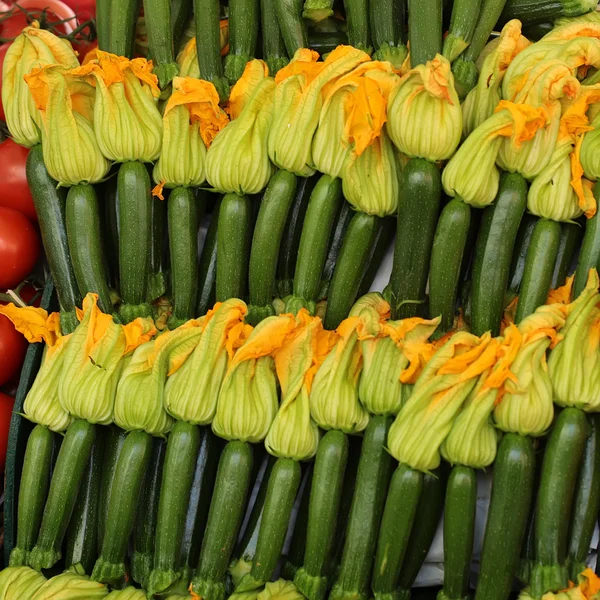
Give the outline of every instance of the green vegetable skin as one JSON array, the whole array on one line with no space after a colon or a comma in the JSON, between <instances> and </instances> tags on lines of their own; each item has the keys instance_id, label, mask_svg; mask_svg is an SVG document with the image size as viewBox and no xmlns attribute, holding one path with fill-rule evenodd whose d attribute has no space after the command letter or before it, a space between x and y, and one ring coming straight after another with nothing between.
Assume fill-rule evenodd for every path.
<instances>
[{"instance_id":1,"label":"green vegetable skin","mask_svg":"<svg viewBox=\"0 0 600 600\"><path fill-rule=\"evenodd\" d=\"M586 220L585 227L585 232L577 265L573 291L574 299L578 296L585 287L590 268L600 268L600 218L597 213L590 219ZM600 199L600 183L595 183L593 189L594 196L597 201Z\"/></svg>"},{"instance_id":2,"label":"green vegetable skin","mask_svg":"<svg viewBox=\"0 0 600 600\"><path fill-rule=\"evenodd\" d=\"M259 28L259 0L230 0L229 5L229 54L225 57L224 70L225 77L232 85L242 76L246 63L254 58Z\"/></svg>"},{"instance_id":3,"label":"green vegetable skin","mask_svg":"<svg viewBox=\"0 0 600 600\"><path fill-rule=\"evenodd\" d=\"M411 52L411 64L413 68L418 65L423 64L432 59L442 51L442 0L408 0L409 41Z\"/></svg>"}]
</instances>

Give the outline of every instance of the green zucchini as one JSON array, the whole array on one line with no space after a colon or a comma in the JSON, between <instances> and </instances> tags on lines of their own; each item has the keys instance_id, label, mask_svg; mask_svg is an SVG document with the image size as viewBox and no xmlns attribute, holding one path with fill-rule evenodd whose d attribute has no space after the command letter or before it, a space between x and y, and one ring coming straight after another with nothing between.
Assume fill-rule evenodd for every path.
<instances>
[{"instance_id":1,"label":"green zucchini","mask_svg":"<svg viewBox=\"0 0 600 600\"><path fill-rule=\"evenodd\" d=\"M535 226L527 253L520 293L515 316L515 320L517 324L524 318L532 313L540 306L545 304L548 294L560 243L561 229L560 223L546 219L540 219Z\"/></svg>"},{"instance_id":2,"label":"green zucchini","mask_svg":"<svg viewBox=\"0 0 600 600\"><path fill-rule=\"evenodd\" d=\"M18 496L17 533L16 546L11 550L9 566L14 567L27 565L30 552L37 540L49 487L54 443L54 434L48 428L38 424L34 427L29 436L25 452Z\"/></svg>"},{"instance_id":3,"label":"green zucchini","mask_svg":"<svg viewBox=\"0 0 600 600\"><path fill-rule=\"evenodd\" d=\"M103 191L101 204L105 207L101 216L102 222L102 228L103 244L107 260L109 283L113 288L118 289L119 279L119 264L118 239L119 235L118 226L118 201L117 184L118 178L112 175L102 186Z\"/></svg>"},{"instance_id":4,"label":"green zucchini","mask_svg":"<svg viewBox=\"0 0 600 600\"><path fill-rule=\"evenodd\" d=\"M567 276L569 275L575 254L579 248L582 236L582 228L579 223L561 223L561 235L557 258L552 277L551 288L555 289L565 284Z\"/></svg>"},{"instance_id":5,"label":"green zucchini","mask_svg":"<svg viewBox=\"0 0 600 600\"><path fill-rule=\"evenodd\" d=\"M274 314L272 303L278 257L282 238L289 211L295 196L297 179L295 175L284 169L279 169L271 178L264 193L254 229L249 264L249 296L250 304L247 319L251 325L255 325L263 319Z\"/></svg>"},{"instance_id":6,"label":"green zucchini","mask_svg":"<svg viewBox=\"0 0 600 600\"><path fill-rule=\"evenodd\" d=\"M269 73L273 76L289 62L286 51L285 43L284 43L276 12L275 0L260 0L262 39L262 55L269 69Z\"/></svg>"},{"instance_id":7,"label":"green zucchini","mask_svg":"<svg viewBox=\"0 0 600 600\"><path fill-rule=\"evenodd\" d=\"M157 523L158 519L159 500L163 487L163 463L165 459L165 441L160 438L154 438L149 465L146 471L139 499L133 533L133 551L130 568L132 580L143 586L147 587L154 560L155 544L155 537L158 527Z\"/></svg>"},{"instance_id":8,"label":"green zucchini","mask_svg":"<svg viewBox=\"0 0 600 600\"><path fill-rule=\"evenodd\" d=\"M275 0L275 9L281 32L287 52L288 56L293 57L295 53L298 49L308 47L307 31L305 22L302 16L303 0Z\"/></svg>"},{"instance_id":9,"label":"green zucchini","mask_svg":"<svg viewBox=\"0 0 600 600\"><path fill-rule=\"evenodd\" d=\"M149 594L156 594L164 591L177 580L180 574L182 543L186 514L196 466L196 458L200 445L200 427L183 421L175 421L168 439L157 508L155 535L153 542L154 549L152 570L145 585Z\"/></svg>"},{"instance_id":10,"label":"green zucchini","mask_svg":"<svg viewBox=\"0 0 600 600\"><path fill-rule=\"evenodd\" d=\"M494 204L484 210L480 232L477 240L472 277L472 296L471 326L474 334L480 336L490 330L494 336L499 335L504 307L504 299L508 281L510 265L517 234L527 204L527 183L519 173L502 175L499 191Z\"/></svg>"},{"instance_id":11,"label":"green zucchini","mask_svg":"<svg viewBox=\"0 0 600 600\"><path fill-rule=\"evenodd\" d=\"M224 75L221 56L220 27L220 0L193 0L196 34L198 61L202 78L214 84L222 102L226 101L229 96L229 85Z\"/></svg>"},{"instance_id":12,"label":"green zucchini","mask_svg":"<svg viewBox=\"0 0 600 600\"><path fill-rule=\"evenodd\" d=\"M29 556L29 565L36 570L47 569L55 565L61 557L61 546L71 517L85 469L87 465L96 435L96 426L82 419L76 419L68 428L60 449L51 482L40 529L36 544Z\"/></svg>"},{"instance_id":13,"label":"green zucchini","mask_svg":"<svg viewBox=\"0 0 600 600\"><path fill-rule=\"evenodd\" d=\"M442 54L452 63L469 45L476 27L480 11L482 0L455 0L452 7L452 13L449 31L444 41Z\"/></svg>"},{"instance_id":14,"label":"green zucchini","mask_svg":"<svg viewBox=\"0 0 600 600\"><path fill-rule=\"evenodd\" d=\"M429 280L429 311L432 317L441 316L440 334L450 330L453 326L456 310L456 299L463 257L470 225L471 208L458 197L448 202L442 211L438 222L431 252L431 258Z\"/></svg>"},{"instance_id":15,"label":"green zucchini","mask_svg":"<svg viewBox=\"0 0 600 600\"><path fill-rule=\"evenodd\" d=\"M540 597L547 592L565 589L568 583L568 573L566 564L567 538L572 505L575 494L575 487L583 456L589 428L586 416L580 409L568 408L562 410L557 419L550 435L544 456L535 519L535 536L536 560L531 577L531 590L534 597Z\"/></svg>"},{"instance_id":16,"label":"green zucchini","mask_svg":"<svg viewBox=\"0 0 600 600\"><path fill-rule=\"evenodd\" d=\"M369 0L369 7L370 27L374 50L373 58L377 60L389 60L396 68L400 67L407 53L407 49L403 42L405 10L405 0Z\"/></svg>"},{"instance_id":17,"label":"green zucchini","mask_svg":"<svg viewBox=\"0 0 600 600\"><path fill-rule=\"evenodd\" d=\"M82 184L70 187L66 201L66 227L71 259L79 289L82 296L90 292L98 294L98 305L103 312L108 314L112 313L112 305L105 266L101 237L98 200L94 187L88 184Z\"/></svg>"},{"instance_id":18,"label":"green zucchini","mask_svg":"<svg viewBox=\"0 0 600 600\"><path fill-rule=\"evenodd\" d=\"M322 32L309 31L308 40L309 48L317 52L322 56L331 52L340 45L348 45L348 39L347 35L344 31Z\"/></svg>"},{"instance_id":19,"label":"green zucchini","mask_svg":"<svg viewBox=\"0 0 600 600\"><path fill-rule=\"evenodd\" d=\"M577 480L569 533L568 538L567 561L570 573L569 580L576 582L579 574L585 569L592 538L600 506L600 421L598 415L589 415L590 433L586 442L583 458Z\"/></svg>"},{"instance_id":20,"label":"green zucchini","mask_svg":"<svg viewBox=\"0 0 600 600\"><path fill-rule=\"evenodd\" d=\"M346 18L348 41L349 45L369 53L371 52L370 43L369 14L369 0L344 0L344 6Z\"/></svg>"},{"instance_id":21,"label":"green zucchini","mask_svg":"<svg viewBox=\"0 0 600 600\"><path fill-rule=\"evenodd\" d=\"M180 71L175 60L175 54L173 37L171 7L171 0L143 0L145 23L149 47L149 55L154 63L154 71L157 76L161 88L165 88Z\"/></svg>"},{"instance_id":22,"label":"green zucchini","mask_svg":"<svg viewBox=\"0 0 600 600\"><path fill-rule=\"evenodd\" d=\"M244 514L252 470L253 459L251 446L247 442L231 441L226 446L220 458L216 480L197 570L191 584L191 590L206 600L223 600L225 596L225 575Z\"/></svg>"},{"instance_id":23,"label":"green zucchini","mask_svg":"<svg viewBox=\"0 0 600 600\"><path fill-rule=\"evenodd\" d=\"M506 600L509 596L517 569L519 560L519 554L527 526L527 520L532 497L535 469L535 460L532 439L513 433L507 433L500 441L495 461L491 496L480 562L480 572L474 600Z\"/></svg>"},{"instance_id":24,"label":"green zucchini","mask_svg":"<svg viewBox=\"0 0 600 600\"><path fill-rule=\"evenodd\" d=\"M26 165L26 176L36 210L46 257L56 290L61 311L61 327L64 334L72 333L78 323L75 312L75 308L81 305L82 298L76 280L69 252L65 221L65 214L66 192L63 188L58 188L58 184L50 177L44 163L41 143L31 148L28 155Z\"/></svg>"},{"instance_id":25,"label":"green zucchini","mask_svg":"<svg viewBox=\"0 0 600 600\"><path fill-rule=\"evenodd\" d=\"M180 45L181 39L189 21L189 19L192 13L192 0L170 0L172 38L173 42L173 47L176 54Z\"/></svg>"},{"instance_id":26,"label":"green zucchini","mask_svg":"<svg viewBox=\"0 0 600 600\"><path fill-rule=\"evenodd\" d=\"M397 587L400 572L417 512L417 509L423 486L423 474L401 463L395 470L390 483L380 528L373 570L372 586L376 600L384 600L392 597Z\"/></svg>"},{"instance_id":27,"label":"green zucchini","mask_svg":"<svg viewBox=\"0 0 600 600\"><path fill-rule=\"evenodd\" d=\"M259 26L259 0L229 0L229 54L225 57L224 68L224 75L232 86L242 75L246 65L255 55Z\"/></svg>"},{"instance_id":28,"label":"green zucchini","mask_svg":"<svg viewBox=\"0 0 600 600\"><path fill-rule=\"evenodd\" d=\"M316 184L310 196L300 239L294 278L293 293L299 308L303 306L314 314L314 304L318 299L319 287L327 254L329 241L334 225L336 216L343 201L341 182L340 178L333 178L327 175L322 175Z\"/></svg>"},{"instance_id":29,"label":"green zucchini","mask_svg":"<svg viewBox=\"0 0 600 600\"><path fill-rule=\"evenodd\" d=\"M150 316L150 307L146 303L148 287L148 275L150 264L152 229L152 198L150 190L150 179L146 168L141 162L126 162L121 165L118 175L118 192L119 198L128 200L119 202L119 254L120 294L123 300L120 313L126 323L140 316Z\"/></svg>"},{"instance_id":30,"label":"green zucchini","mask_svg":"<svg viewBox=\"0 0 600 600\"><path fill-rule=\"evenodd\" d=\"M460 600L468 597L469 587L470 570L473 548L477 494L477 476L474 469L466 466L458 465L451 470L447 485L444 518L444 585L438 596L438 600Z\"/></svg>"},{"instance_id":31,"label":"green zucchini","mask_svg":"<svg viewBox=\"0 0 600 600\"><path fill-rule=\"evenodd\" d=\"M409 31L408 35L410 47L411 64L412 68L426 63L442 52L442 15L443 9L442 0L408 0L408 17Z\"/></svg>"},{"instance_id":32,"label":"green zucchini","mask_svg":"<svg viewBox=\"0 0 600 600\"><path fill-rule=\"evenodd\" d=\"M393 467L393 460L385 448L389 429L393 420L392 416L376 415L371 417L364 434L359 465L346 533L339 574L330 594L330 599L353 598L369 598L368 594L373 556L377 545L377 537Z\"/></svg>"},{"instance_id":33,"label":"green zucchini","mask_svg":"<svg viewBox=\"0 0 600 600\"><path fill-rule=\"evenodd\" d=\"M210 308L212 308L215 302L215 288L217 273L217 244L218 218L220 203L219 199L214 207L199 261L198 288L198 300L196 310L196 315L201 316L205 315Z\"/></svg>"},{"instance_id":34,"label":"green zucchini","mask_svg":"<svg viewBox=\"0 0 600 600\"><path fill-rule=\"evenodd\" d=\"M429 273L431 251L439 215L442 190L440 172L437 166L423 159L418 158L409 160L400 177L400 194L398 208L398 223L393 267L390 283L392 295L392 317L397 318L405 318L418 315L418 305L424 303L426 286Z\"/></svg>"},{"instance_id":35,"label":"green zucchini","mask_svg":"<svg viewBox=\"0 0 600 600\"><path fill-rule=\"evenodd\" d=\"M231 298L245 298L252 225L252 203L248 197L232 193L224 196L219 207L219 218L217 234L217 262L216 285L216 300L221 302Z\"/></svg>"},{"instance_id":36,"label":"green zucchini","mask_svg":"<svg viewBox=\"0 0 600 600\"><path fill-rule=\"evenodd\" d=\"M152 196L151 228L149 267L147 282L147 302L152 303L159 298L164 295L167 290L165 255L165 249L167 241L167 202L161 200L157 196ZM151 165L147 165L149 169Z\"/></svg>"},{"instance_id":37,"label":"green zucchini","mask_svg":"<svg viewBox=\"0 0 600 600\"><path fill-rule=\"evenodd\" d=\"M522 283L523 276L527 253L531 240L532 234L538 219L533 215L526 213L523 217L517 235L511 263L508 285L508 290L510 294L518 294Z\"/></svg>"},{"instance_id":38,"label":"green zucchini","mask_svg":"<svg viewBox=\"0 0 600 600\"><path fill-rule=\"evenodd\" d=\"M348 314L356 299L365 267L366 261L374 246L382 225L382 218L357 211L352 218L347 231L333 275L329 289L327 307L324 320L325 329L335 329Z\"/></svg>"},{"instance_id":39,"label":"green zucchini","mask_svg":"<svg viewBox=\"0 0 600 600\"><path fill-rule=\"evenodd\" d=\"M111 0L110 9L110 26L108 52L121 56L133 58L137 20L139 15L140 4L140 0Z\"/></svg>"},{"instance_id":40,"label":"green zucchini","mask_svg":"<svg viewBox=\"0 0 600 600\"><path fill-rule=\"evenodd\" d=\"M96 0L96 31L98 43L98 48L103 51L109 51L110 39L110 24L111 0Z\"/></svg>"},{"instance_id":41,"label":"green zucchini","mask_svg":"<svg viewBox=\"0 0 600 600\"><path fill-rule=\"evenodd\" d=\"M366 266L357 295L358 298L369 292L383 261L385 256L393 243L396 229L396 220L393 218L384 218L376 240L371 252L366 262Z\"/></svg>"},{"instance_id":42,"label":"green zucchini","mask_svg":"<svg viewBox=\"0 0 600 600\"><path fill-rule=\"evenodd\" d=\"M125 576L126 570L124 562L129 538L134 528L136 512L145 475L152 451L153 439L149 434L143 431L132 431L127 436L119 455L110 491L102 549L91 576L92 580L106 583L119 581Z\"/></svg>"},{"instance_id":43,"label":"green zucchini","mask_svg":"<svg viewBox=\"0 0 600 600\"><path fill-rule=\"evenodd\" d=\"M85 471L73 513L66 535L65 564L67 568L77 565L81 565L86 574L90 574L97 556L97 546L99 494L104 450L104 439L100 435L92 449L87 467Z\"/></svg>"},{"instance_id":44,"label":"green zucchini","mask_svg":"<svg viewBox=\"0 0 600 600\"><path fill-rule=\"evenodd\" d=\"M548 22L563 17L576 17L587 13L595 9L597 4L594 0L521 0L508 0L502 14L503 22L513 19L519 19L523 24Z\"/></svg>"},{"instance_id":45,"label":"green zucchini","mask_svg":"<svg viewBox=\"0 0 600 600\"><path fill-rule=\"evenodd\" d=\"M597 213L592 218L586 220L585 231L576 270L573 291L574 298L577 298L581 292L585 287L588 278L589 270L593 268L600 269L600 218ZM593 189L595 198L600 200L600 183L595 183Z\"/></svg>"},{"instance_id":46,"label":"green zucchini","mask_svg":"<svg viewBox=\"0 0 600 600\"><path fill-rule=\"evenodd\" d=\"M335 538L336 518L339 509L345 470L348 458L348 436L339 430L330 430L321 439L317 451L310 494L309 514L306 535L306 546L303 567L298 570L294 578L294 583L302 594L309 600L323 600L327 591L327 572Z\"/></svg>"},{"instance_id":47,"label":"green zucchini","mask_svg":"<svg viewBox=\"0 0 600 600\"><path fill-rule=\"evenodd\" d=\"M168 200L168 219L169 245L171 265L171 290L173 310L170 327L174 328L192 318L195 314L198 284L198 225L199 213L196 199L193 189L180 187L171 191Z\"/></svg>"},{"instance_id":48,"label":"green zucchini","mask_svg":"<svg viewBox=\"0 0 600 600\"><path fill-rule=\"evenodd\" d=\"M471 279L474 265L475 255L476 243L482 224L482 216L484 211L478 210L472 210L471 213L470 225L465 246L465 252L461 266L460 281L462 286L466 281Z\"/></svg>"}]
</instances>

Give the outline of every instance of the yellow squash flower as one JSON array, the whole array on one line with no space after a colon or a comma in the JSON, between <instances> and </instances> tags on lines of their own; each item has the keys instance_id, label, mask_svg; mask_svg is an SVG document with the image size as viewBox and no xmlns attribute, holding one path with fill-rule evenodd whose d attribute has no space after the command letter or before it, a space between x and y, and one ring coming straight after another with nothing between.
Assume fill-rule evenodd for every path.
<instances>
[{"instance_id":1,"label":"yellow squash flower","mask_svg":"<svg viewBox=\"0 0 600 600\"><path fill-rule=\"evenodd\" d=\"M153 67L152 62L141 58L131 60L101 51L97 52L98 59L72 71L78 76L96 86L96 100L94 108L94 128L100 149L106 158L116 162L136 161L151 162L157 159L161 151L162 129L162 118L157 105L160 92L157 82L157 78L152 71Z\"/></svg>"},{"instance_id":2,"label":"yellow squash flower","mask_svg":"<svg viewBox=\"0 0 600 600\"><path fill-rule=\"evenodd\" d=\"M591 129L583 135L580 151L580 160L586 179L593 181L597 181L600 177L600 113L598 113L590 124Z\"/></svg>"},{"instance_id":3,"label":"yellow squash flower","mask_svg":"<svg viewBox=\"0 0 600 600\"><path fill-rule=\"evenodd\" d=\"M146 600L147 596L145 590L137 589L133 587L127 587L122 590L116 590L110 593L106 598L106 600Z\"/></svg>"},{"instance_id":4,"label":"yellow squash flower","mask_svg":"<svg viewBox=\"0 0 600 600\"><path fill-rule=\"evenodd\" d=\"M388 109L388 132L393 142L401 152L410 157L419 157L436 162L450 158L453 154L460 142L462 130L462 113L458 96L454 87L454 79L448 59L438 55L424 65L418 65L403 76L390 98Z\"/></svg>"},{"instance_id":5,"label":"yellow squash flower","mask_svg":"<svg viewBox=\"0 0 600 600\"><path fill-rule=\"evenodd\" d=\"M12 138L19 144L29 147L41 142L40 130L42 122L37 108L24 77L32 71L45 65L61 65L67 68L78 67L77 57L69 42L56 36L47 30L40 29L35 21L32 26L26 27L9 47L4 60L2 72L2 101L6 116L6 122Z\"/></svg>"},{"instance_id":6,"label":"yellow squash flower","mask_svg":"<svg viewBox=\"0 0 600 600\"><path fill-rule=\"evenodd\" d=\"M308 176L314 173L314 164L312 156L312 141L319 122L319 118L327 92L325 86L334 84L336 80L361 64L369 60L368 54L349 46L339 46L322 62L318 62L318 53L305 49L298 50L290 63L278 72L275 80L277 84L274 103L274 115L268 138L268 151L272 162L280 168L285 169L300 176Z\"/></svg>"},{"instance_id":7,"label":"yellow squash flower","mask_svg":"<svg viewBox=\"0 0 600 600\"><path fill-rule=\"evenodd\" d=\"M510 138L512 146L519 148L525 141L533 138L537 130L547 122L544 109L501 101L497 107L495 113L472 132L448 163L442 174L442 183L447 194L453 197L457 196L474 207L482 208L492 203L496 197L500 175L495 163L503 138Z\"/></svg>"},{"instance_id":8,"label":"yellow squash flower","mask_svg":"<svg viewBox=\"0 0 600 600\"><path fill-rule=\"evenodd\" d=\"M198 79L201 77L197 53L196 37L194 35L184 46L178 54L176 58L176 61L179 68L179 77L188 77Z\"/></svg>"},{"instance_id":9,"label":"yellow squash flower","mask_svg":"<svg viewBox=\"0 0 600 600\"><path fill-rule=\"evenodd\" d=\"M273 114L273 99L275 91L275 82L268 74L268 69L263 61L253 60L247 65L243 75L232 89L229 104L229 113L232 120L215 138L208 151L206 159L206 174L208 182L218 191L222 193L235 192L241 194L258 194L267 184L274 170L267 152L267 137Z\"/></svg>"},{"instance_id":10,"label":"yellow squash flower","mask_svg":"<svg viewBox=\"0 0 600 600\"><path fill-rule=\"evenodd\" d=\"M198 187L205 182L205 169L206 151L215 137L229 122L227 115L219 106L219 96L213 84L203 80L186 77L175 77L173 81L173 92L165 107L163 115L163 131L161 155L155 165L153 176L159 187L158 196L164 187L170 188L181 187Z\"/></svg>"},{"instance_id":11,"label":"yellow squash flower","mask_svg":"<svg viewBox=\"0 0 600 600\"><path fill-rule=\"evenodd\" d=\"M33 598L36 600L93 600L105 598L109 592L108 588L104 584L92 581L88 577L78 574L80 573L65 572L46 581L39 589Z\"/></svg>"},{"instance_id":12,"label":"yellow squash flower","mask_svg":"<svg viewBox=\"0 0 600 600\"><path fill-rule=\"evenodd\" d=\"M229 596L229 600L304 600L304 597L292 582L281 579L274 582L267 582L264 587L246 592L235 593ZM192 600L199 600L198 596L194 595ZM172 599L179 600L179 597Z\"/></svg>"},{"instance_id":13,"label":"yellow squash flower","mask_svg":"<svg viewBox=\"0 0 600 600\"><path fill-rule=\"evenodd\" d=\"M42 585L46 582L46 578L40 572L25 566L19 567L10 567L3 569L0 573L0 597L4 600L31 600Z\"/></svg>"},{"instance_id":14,"label":"yellow squash flower","mask_svg":"<svg viewBox=\"0 0 600 600\"><path fill-rule=\"evenodd\" d=\"M575 17L563 17L555 20L553 29L541 39L545 41L555 41L560 42L579 37L592 37L600 39L600 13L593 11L586 14Z\"/></svg>"}]
</instances>

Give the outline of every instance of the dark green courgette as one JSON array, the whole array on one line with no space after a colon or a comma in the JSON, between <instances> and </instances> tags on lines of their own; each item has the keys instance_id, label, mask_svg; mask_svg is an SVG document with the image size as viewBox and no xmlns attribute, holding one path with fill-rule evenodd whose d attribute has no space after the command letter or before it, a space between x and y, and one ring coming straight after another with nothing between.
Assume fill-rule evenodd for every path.
<instances>
[{"instance_id":1,"label":"dark green courgette","mask_svg":"<svg viewBox=\"0 0 600 600\"><path fill-rule=\"evenodd\" d=\"M103 51L109 51L110 37L110 22L111 0L96 0L96 31L98 43L98 48Z\"/></svg>"},{"instance_id":2,"label":"dark green courgette","mask_svg":"<svg viewBox=\"0 0 600 600\"><path fill-rule=\"evenodd\" d=\"M255 55L259 26L259 0L229 0L229 52L225 59L224 66L224 73L230 84L234 84L242 75L246 65Z\"/></svg>"},{"instance_id":3,"label":"dark green courgette","mask_svg":"<svg viewBox=\"0 0 600 600\"><path fill-rule=\"evenodd\" d=\"M175 60L175 54L173 38L171 7L171 0L143 0L144 16L149 48L149 55L154 63L154 71L157 76L161 88L165 88L179 72L179 68Z\"/></svg>"},{"instance_id":4,"label":"dark green courgette","mask_svg":"<svg viewBox=\"0 0 600 600\"><path fill-rule=\"evenodd\" d=\"M408 10L409 38L411 61L411 68L426 63L442 52L442 0L408 0Z\"/></svg>"},{"instance_id":5,"label":"dark green courgette","mask_svg":"<svg viewBox=\"0 0 600 600\"><path fill-rule=\"evenodd\" d=\"M199 316L205 315L210 308L214 305L216 298L217 256L217 245L218 217L220 204L220 200L215 203L207 232L199 262L198 289L198 301L196 309L196 315Z\"/></svg>"},{"instance_id":6,"label":"dark green courgette","mask_svg":"<svg viewBox=\"0 0 600 600\"><path fill-rule=\"evenodd\" d=\"M324 32L318 32L310 31L308 37L309 48L316 51L322 56L331 52L340 45L348 45L348 39L347 35L344 31Z\"/></svg>"},{"instance_id":7,"label":"dark green courgette","mask_svg":"<svg viewBox=\"0 0 600 600\"><path fill-rule=\"evenodd\" d=\"M482 0L457 0L453 3L451 21L449 31L444 41L442 54L452 63L469 45L477 24Z\"/></svg>"},{"instance_id":8,"label":"dark green courgette","mask_svg":"<svg viewBox=\"0 0 600 600\"><path fill-rule=\"evenodd\" d=\"M109 42L107 51L113 54L133 58L135 43L135 36L137 21L140 9L140 0L111 0L110 7L110 22Z\"/></svg>"},{"instance_id":9,"label":"dark green courgette","mask_svg":"<svg viewBox=\"0 0 600 600\"><path fill-rule=\"evenodd\" d=\"M549 1L535 0L508 0L502 14L502 18L503 22L513 19L520 19L524 24L550 22L562 17L575 17L588 13L596 8L596 3L589 0L553 0Z\"/></svg>"},{"instance_id":10,"label":"dark green courgette","mask_svg":"<svg viewBox=\"0 0 600 600\"><path fill-rule=\"evenodd\" d=\"M574 299L578 296L585 287L590 269L595 268L600 269L600 218L597 213L590 219L586 220L585 227L585 231L576 270L573 292ZM593 189L596 200L600 199L600 183L596 183Z\"/></svg>"},{"instance_id":11,"label":"dark green courgette","mask_svg":"<svg viewBox=\"0 0 600 600\"><path fill-rule=\"evenodd\" d=\"M190 17L192 13L192 8L193 4L191 0L170 0L171 6L171 23L173 46L176 53L180 45L181 40L188 23Z\"/></svg>"},{"instance_id":12,"label":"dark green courgette","mask_svg":"<svg viewBox=\"0 0 600 600\"><path fill-rule=\"evenodd\" d=\"M275 76L278 71L286 65L289 61L277 17L275 4L275 0L260 0L262 37L262 48L263 58L269 68L270 75Z\"/></svg>"},{"instance_id":13,"label":"dark green courgette","mask_svg":"<svg viewBox=\"0 0 600 600\"><path fill-rule=\"evenodd\" d=\"M117 187L118 177L112 176L101 186L103 191L101 204L104 208L102 216L102 228L103 244L107 260L108 273L109 277L109 285L116 289L119 287L119 263L118 240L119 236L118 225L118 198Z\"/></svg>"},{"instance_id":14,"label":"dark green courgette","mask_svg":"<svg viewBox=\"0 0 600 600\"><path fill-rule=\"evenodd\" d=\"M399 68L406 57L407 49L403 42L404 36L405 0L369 0L370 27L373 44L375 51L372 57L377 60L389 60L395 68Z\"/></svg>"},{"instance_id":15,"label":"dark green courgette","mask_svg":"<svg viewBox=\"0 0 600 600\"><path fill-rule=\"evenodd\" d=\"M519 292L522 281L527 253L531 240L532 234L538 219L534 216L526 213L523 217L517 234L511 264L508 285L508 293L517 295Z\"/></svg>"},{"instance_id":16,"label":"dark green courgette","mask_svg":"<svg viewBox=\"0 0 600 600\"><path fill-rule=\"evenodd\" d=\"M156 196L152 196L151 232L150 245L151 250L149 260L149 269L147 283L147 302L152 303L159 298L164 295L167 290L166 270L167 270L165 249L167 245L167 233L168 229L167 218L167 202L161 200ZM148 169L150 170L151 165L147 165Z\"/></svg>"},{"instance_id":17,"label":"dark green courgette","mask_svg":"<svg viewBox=\"0 0 600 600\"><path fill-rule=\"evenodd\" d=\"M298 49L308 47L307 31L305 23L302 17L303 0L275 0L275 7L277 18L288 56L293 57L295 53Z\"/></svg>"},{"instance_id":18,"label":"dark green courgette","mask_svg":"<svg viewBox=\"0 0 600 600\"><path fill-rule=\"evenodd\" d=\"M344 6L347 26L348 44L366 52L370 52L369 6L368 0L344 0Z\"/></svg>"},{"instance_id":19,"label":"dark green courgette","mask_svg":"<svg viewBox=\"0 0 600 600\"><path fill-rule=\"evenodd\" d=\"M557 258L552 277L551 288L555 289L565 284L567 277L571 271L571 267L575 256L579 248L583 233L583 229L579 223L561 223L561 236Z\"/></svg>"},{"instance_id":20,"label":"dark green courgette","mask_svg":"<svg viewBox=\"0 0 600 600\"><path fill-rule=\"evenodd\" d=\"M396 229L396 220L393 218L384 218L376 240L371 252L366 262L366 268L356 297L360 297L370 291L380 267L381 266L385 256L393 243Z\"/></svg>"}]
</instances>

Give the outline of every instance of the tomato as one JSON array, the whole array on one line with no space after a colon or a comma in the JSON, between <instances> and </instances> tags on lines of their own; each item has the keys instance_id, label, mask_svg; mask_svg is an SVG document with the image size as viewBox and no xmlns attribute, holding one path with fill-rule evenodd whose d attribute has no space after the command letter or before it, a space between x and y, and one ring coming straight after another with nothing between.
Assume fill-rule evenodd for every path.
<instances>
[{"instance_id":1,"label":"tomato","mask_svg":"<svg viewBox=\"0 0 600 600\"><path fill-rule=\"evenodd\" d=\"M8 42L0 45L0 120L6 121L6 118L4 110L1 99L2 81L2 73L3 65L7 50L10 46L10 42Z\"/></svg>"},{"instance_id":2,"label":"tomato","mask_svg":"<svg viewBox=\"0 0 600 600\"><path fill-rule=\"evenodd\" d=\"M69 6L76 14L80 23L95 18L96 10L96 4L95 0L63 0L63 3Z\"/></svg>"},{"instance_id":3,"label":"tomato","mask_svg":"<svg viewBox=\"0 0 600 600\"><path fill-rule=\"evenodd\" d=\"M0 206L8 207L23 213L31 220L36 221L37 215L26 177L26 163L29 150L17 144L12 139L8 138L0 143L0 180L3 184L0 188Z\"/></svg>"},{"instance_id":4,"label":"tomato","mask_svg":"<svg viewBox=\"0 0 600 600\"><path fill-rule=\"evenodd\" d=\"M64 21L60 27L66 35L73 32L77 25L77 20L75 12L65 3L60 0L19 0L14 3L31 13L39 12L46 9L47 13L48 22Z\"/></svg>"},{"instance_id":5,"label":"tomato","mask_svg":"<svg viewBox=\"0 0 600 600\"><path fill-rule=\"evenodd\" d=\"M4 471L5 466L9 432L14 403L14 398L8 395L9 394L0 393L0 470Z\"/></svg>"},{"instance_id":6,"label":"tomato","mask_svg":"<svg viewBox=\"0 0 600 600\"><path fill-rule=\"evenodd\" d=\"M0 288L14 288L32 271L40 255L40 242L38 234L33 224L21 213L10 208L0 207Z\"/></svg>"}]
</instances>

